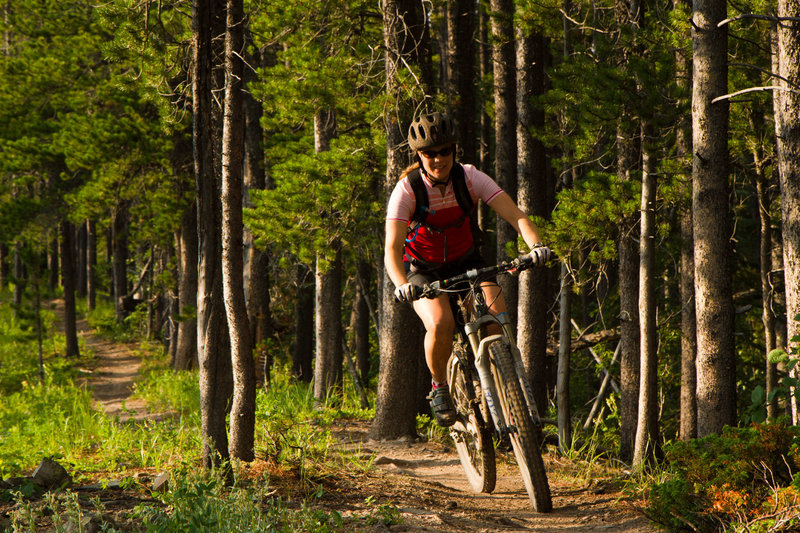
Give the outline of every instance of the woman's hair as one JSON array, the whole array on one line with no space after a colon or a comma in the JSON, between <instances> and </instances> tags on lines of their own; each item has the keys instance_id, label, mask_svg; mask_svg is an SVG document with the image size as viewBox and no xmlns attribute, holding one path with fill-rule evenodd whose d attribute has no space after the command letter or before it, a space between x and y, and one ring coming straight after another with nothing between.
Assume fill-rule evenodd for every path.
<instances>
[{"instance_id":1,"label":"woman's hair","mask_svg":"<svg viewBox=\"0 0 800 533\"><path fill-rule=\"evenodd\" d=\"M416 161L404 169L399 176L398 181L400 181L406 177L415 170L420 168L421 164L418 157Z\"/></svg>"}]
</instances>

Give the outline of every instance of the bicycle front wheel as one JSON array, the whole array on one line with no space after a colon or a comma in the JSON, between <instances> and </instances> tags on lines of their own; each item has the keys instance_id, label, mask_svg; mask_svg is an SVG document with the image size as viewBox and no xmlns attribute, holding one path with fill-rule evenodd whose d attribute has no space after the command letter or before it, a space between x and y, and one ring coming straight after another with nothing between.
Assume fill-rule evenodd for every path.
<instances>
[{"instance_id":1,"label":"bicycle front wheel","mask_svg":"<svg viewBox=\"0 0 800 533\"><path fill-rule=\"evenodd\" d=\"M489 493L494 490L496 482L496 468L495 453L491 432L482 416L478 405L480 400L476 400L475 386L470 372L462 364L456 356L450 360L449 379L451 395L457 414L457 421L449 430L467 479L475 492Z\"/></svg>"},{"instance_id":2,"label":"bicycle front wheel","mask_svg":"<svg viewBox=\"0 0 800 533\"><path fill-rule=\"evenodd\" d=\"M552 502L550 489L541 452L541 445L516 373L513 357L507 344L498 340L488 347L495 370L495 378L497 382L497 389L501 396L501 404L506 420L511 430L509 435L512 446L526 489L535 511L540 512L548 512L552 510Z\"/></svg>"}]
</instances>

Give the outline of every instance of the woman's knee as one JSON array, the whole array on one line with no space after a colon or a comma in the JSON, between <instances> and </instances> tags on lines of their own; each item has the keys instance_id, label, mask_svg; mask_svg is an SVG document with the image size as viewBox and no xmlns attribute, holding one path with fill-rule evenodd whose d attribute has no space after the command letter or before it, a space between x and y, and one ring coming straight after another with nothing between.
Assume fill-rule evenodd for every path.
<instances>
[{"instance_id":1,"label":"woman's knee","mask_svg":"<svg viewBox=\"0 0 800 533\"><path fill-rule=\"evenodd\" d=\"M445 316L428 326L427 330L436 340L451 340L454 332L454 323L451 317L447 317Z\"/></svg>"}]
</instances>

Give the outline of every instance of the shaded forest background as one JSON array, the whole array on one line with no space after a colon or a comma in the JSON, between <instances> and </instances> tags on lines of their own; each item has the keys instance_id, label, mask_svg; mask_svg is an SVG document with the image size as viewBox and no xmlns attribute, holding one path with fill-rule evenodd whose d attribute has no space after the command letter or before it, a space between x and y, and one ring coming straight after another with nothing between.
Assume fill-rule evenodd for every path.
<instances>
[{"instance_id":1,"label":"shaded forest background","mask_svg":"<svg viewBox=\"0 0 800 533\"><path fill-rule=\"evenodd\" d=\"M800 2L642 2L412 1L303 0L288 4L213 0L104 3L5 0L3 4L0 109L0 285L13 285L16 303L62 285L66 308L67 357L76 356L75 299L112 298L118 323L136 324L146 336L161 339L176 371L199 367L205 462L210 465L228 457L252 458L255 386L280 370L314 382L314 394L321 402L344 379L355 379L376 402L371 436L383 440L414 434L428 386L417 323L408 307L395 303L381 264L384 203L401 170L410 162L404 134L413 115L426 110L447 110L460 122L459 159L485 170L532 215L559 258L559 265L502 282L507 299L516 307L518 338L542 410L557 422L560 447L601 418L617 431L619 458L639 464L657 454L662 442L719 433L724 426L797 415L792 341L798 332L800 109ZM513 232L483 209L480 222L488 235L485 256L499 259L519 251Z\"/></svg>"}]
</instances>

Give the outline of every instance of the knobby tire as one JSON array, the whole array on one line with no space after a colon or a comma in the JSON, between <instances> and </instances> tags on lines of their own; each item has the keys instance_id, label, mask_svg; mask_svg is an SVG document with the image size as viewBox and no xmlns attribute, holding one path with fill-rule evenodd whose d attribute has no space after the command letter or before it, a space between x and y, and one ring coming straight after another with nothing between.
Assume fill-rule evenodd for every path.
<instances>
[{"instance_id":1,"label":"knobby tire","mask_svg":"<svg viewBox=\"0 0 800 533\"><path fill-rule=\"evenodd\" d=\"M552 502L550 489L541 453L541 446L536 428L531 418L515 369L513 358L508 346L499 340L489 346L492 362L496 368L497 390L503 397L502 405L507 423L515 428L509 435L526 489L535 511L544 513L552 511Z\"/></svg>"},{"instance_id":2,"label":"knobby tire","mask_svg":"<svg viewBox=\"0 0 800 533\"><path fill-rule=\"evenodd\" d=\"M494 490L496 483L496 466L495 453L492 435L480 412L480 398L476 400L475 388L473 378L454 355L450 362L450 374L449 379L452 399L458 415L457 421L451 428L450 434L452 438L467 479L475 492L489 493Z\"/></svg>"}]
</instances>

